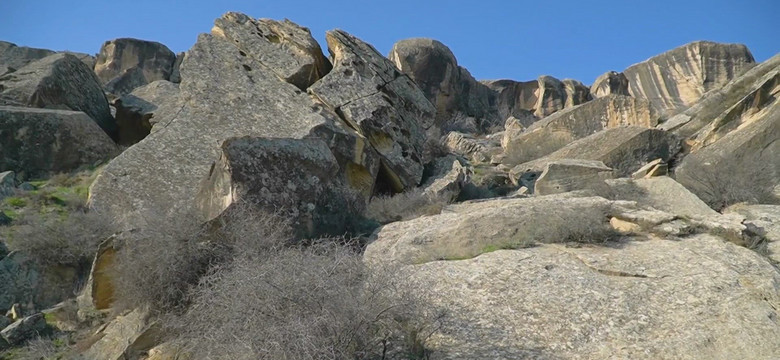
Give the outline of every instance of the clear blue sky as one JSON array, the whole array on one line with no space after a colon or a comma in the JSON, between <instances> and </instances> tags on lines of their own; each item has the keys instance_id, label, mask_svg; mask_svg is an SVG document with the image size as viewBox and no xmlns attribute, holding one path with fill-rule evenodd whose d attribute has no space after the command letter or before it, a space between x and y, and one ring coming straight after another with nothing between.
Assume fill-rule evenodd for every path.
<instances>
[{"instance_id":1,"label":"clear blue sky","mask_svg":"<svg viewBox=\"0 0 780 360\"><path fill-rule=\"evenodd\" d=\"M133 37L162 42L177 52L187 50L194 42L198 34L209 31L215 18L227 11L241 11L253 17L287 18L309 28L325 50L324 31L335 28L341 28L370 43L386 55L395 41L411 37L430 37L441 41L451 48L461 65L466 67L478 79L508 78L518 80L529 80L545 74L561 78L574 78L589 84L599 75L609 70L618 70L674 47L696 40L745 43L759 62L780 52L780 0L701 0L601 1L597 0L519 1L429 1L425 0L361 1L332 0L308 1L276 0L261 1L215 0L170 1L160 0L111 1L107 0L0 0L0 39L27 46L95 53L105 40L121 37Z\"/></svg>"}]
</instances>

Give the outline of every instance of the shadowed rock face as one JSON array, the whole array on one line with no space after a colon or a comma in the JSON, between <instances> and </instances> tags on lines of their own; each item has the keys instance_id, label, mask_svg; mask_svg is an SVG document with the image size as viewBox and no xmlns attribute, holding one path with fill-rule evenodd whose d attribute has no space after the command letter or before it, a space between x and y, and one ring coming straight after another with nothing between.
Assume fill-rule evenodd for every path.
<instances>
[{"instance_id":1,"label":"shadowed rock face","mask_svg":"<svg viewBox=\"0 0 780 360\"><path fill-rule=\"evenodd\" d=\"M334 69L307 90L318 100L339 114L348 125L365 137L381 157L382 172L389 181L393 191L398 192L417 186L420 182L425 161L423 157L423 145L426 139L426 132L430 129L435 132L434 122L436 110L413 81L401 72L372 46L341 30L333 30L326 33L329 50L333 57Z\"/></svg>"},{"instance_id":2,"label":"shadowed rock face","mask_svg":"<svg viewBox=\"0 0 780 360\"><path fill-rule=\"evenodd\" d=\"M414 80L437 110L436 123L443 128L448 127L448 122L460 114L475 118L480 128L485 129L500 122L495 106L495 93L483 84L476 81L466 69L459 66L455 57L448 47L436 40L424 38L414 38L400 41L394 44L388 56L395 66Z\"/></svg>"},{"instance_id":3,"label":"shadowed rock face","mask_svg":"<svg viewBox=\"0 0 780 360\"><path fill-rule=\"evenodd\" d=\"M568 79L562 81L550 76L540 76L536 81L518 82L511 80L496 80L482 81L486 85L497 93L496 105L499 115L504 118L511 116L518 117L523 116L523 111L529 111L539 118L545 117L563 109L581 104L591 99L590 90L579 81Z\"/></svg>"},{"instance_id":4,"label":"shadowed rock face","mask_svg":"<svg viewBox=\"0 0 780 360\"><path fill-rule=\"evenodd\" d=\"M57 173L72 171L83 165L90 165L114 155L117 149L112 140L83 112L0 106L0 158L0 169L11 170L23 174L24 178L44 178Z\"/></svg>"},{"instance_id":5,"label":"shadowed rock face","mask_svg":"<svg viewBox=\"0 0 780 360\"><path fill-rule=\"evenodd\" d=\"M594 82L590 89L591 95L595 98L603 97L610 94L623 95L629 96L629 91L628 80L624 74L613 71L611 71L599 76Z\"/></svg>"},{"instance_id":6,"label":"shadowed rock face","mask_svg":"<svg viewBox=\"0 0 780 360\"><path fill-rule=\"evenodd\" d=\"M654 127L657 123L658 119L647 101L630 97L617 95L610 95L586 103L582 105L560 111L535 123L524 132L514 133L507 132L503 141L504 149L504 158L501 163L514 165L535 159L549 154L578 139L583 138L604 129L628 125L633 125L645 127Z\"/></svg>"},{"instance_id":7,"label":"shadowed rock face","mask_svg":"<svg viewBox=\"0 0 780 360\"><path fill-rule=\"evenodd\" d=\"M30 63L17 71L0 77L0 104L31 107L80 111L89 115L111 138L116 138L117 132L115 121L110 112L107 100L97 78L90 68L75 56L65 53L58 53Z\"/></svg>"},{"instance_id":8,"label":"shadowed rock face","mask_svg":"<svg viewBox=\"0 0 780 360\"><path fill-rule=\"evenodd\" d=\"M195 213L195 198L201 183L219 157L220 147L226 139L242 136L297 139L319 137L324 139L341 167L340 175L353 180L357 191L370 194L377 171L376 156L368 147L364 139L349 128L339 126L337 115L317 104L297 87L279 79L281 69L274 67L274 63L264 63L266 53L248 51L262 47L241 47L216 30L214 35L203 34L188 52L181 66L180 101L162 104L154 114L157 119L150 135L109 163L93 185L91 191L91 207L106 211L110 214L127 214L131 221L134 215L157 210L172 216L201 216ZM305 60L300 59L301 67L305 67Z\"/></svg>"},{"instance_id":9,"label":"shadowed rock face","mask_svg":"<svg viewBox=\"0 0 780 360\"><path fill-rule=\"evenodd\" d=\"M119 96L129 93L135 88L157 80L168 80L173 72L173 66L177 56L163 44L156 42L127 38L121 38L107 41L103 44L98 55L94 70L98 77L109 93Z\"/></svg>"},{"instance_id":10,"label":"shadowed rock face","mask_svg":"<svg viewBox=\"0 0 780 360\"><path fill-rule=\"evenodd\" d=\"M168 81L163 80L159 80L137 88L130 93L115 100L113 104L116 109L116 119L119 130L119 136L118 143L122 145L131 145L137 143L149 134L153 125L157 119L153 120L154 114L159 106L167 102L174 103L179 101L179 89L178 85Z\"/></svg>"},{"instance_id":11,"label":"shadowed rock face","mask_svg":"<svg viewBox=\"0 0 780 360\"><path fill-rule=\"evenodd\" d=\"M704 93L723 85L749 67L755 60L745 45L737 44L723 44L705 41L698 41L671 50L629 67L623 72L628 80L630 94L635 97L648 99L660 112L665 119L685 109L700 99Z\"/></svg>"}]
</instances>

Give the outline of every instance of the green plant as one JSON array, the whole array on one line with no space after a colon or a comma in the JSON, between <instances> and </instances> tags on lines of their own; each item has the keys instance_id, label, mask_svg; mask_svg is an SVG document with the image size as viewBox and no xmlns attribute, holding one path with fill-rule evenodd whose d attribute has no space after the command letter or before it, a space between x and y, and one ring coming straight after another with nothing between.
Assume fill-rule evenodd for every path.
<instances>
[{"instance_id":1,"label":"green plant","mask_svg":"<svg viewBox=\"0 0 780 360\"><path fill-rule=\"evenodd\" d=\"M17 208L22 208L26 206L27 206L27 200L21 197L9 197L4 200L4 202L8 205Z\"/></svg>"}]
</instances>

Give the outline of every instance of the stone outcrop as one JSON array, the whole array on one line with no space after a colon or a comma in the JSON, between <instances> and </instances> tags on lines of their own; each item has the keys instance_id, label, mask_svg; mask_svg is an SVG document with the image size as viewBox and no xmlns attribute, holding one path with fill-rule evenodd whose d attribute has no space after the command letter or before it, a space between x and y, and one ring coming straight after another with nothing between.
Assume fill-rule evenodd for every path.
<instances>
[{"instance_id":1,"label":"stone outcrop","mask_svg":"<svg viewBox=\"0 0 780 360\"><path fill-rule=\"evenodd\" d=\"M16 71L0 77L0 105L27 106L31 107L80 111L89 115L110 137L115 138L117 129L115 121L110 112L107 100L97 78L90 68L73 55L60 53L32 62Z\"/></svg>"},{"instance_id":2,"label":"stone outcrop","mask_svg":"<svg viewBox=\"0 0 780 360\"><path fill-rule=\"evenodd\" d=\"M216 218L234 204L245 202L258 205L269 212L278 214L290 220L292 228L299 232L298 236L304 238L320 236L325 234L338 235L347 232L345 227L350 216L348 209L348 196L339 176L339 164L322 139L271 139L243 137L228 139L222 144L220 157L212 168L197 197L198 205L207 220Z\"/></svg>"},{"instance_id":3,"label":"stone outcrop","mask_svg":"<svg viewBox=\"0 0 780 360\"><path fill-rule=\"evenodd\" d=\"M12 324L6 327L0 331L0 336L11 345L19 345L28 340L46 333L47 325L43 313L38 313L33 315L25 317L16 321Z\"/></svg>"},{"instance_id":4,"label":"stone outcrop","mask_svg":"<svg viewBox=\"0 0 780 360\"><path fill-rule=\"evenodd\" d=\"M630 97L618 95L609 95L572 108L566 109L535 123L525 131L513 133L515 137L503 139L504 151L503 163L511 166L536 159L549 154L576 140L580 139L605 129L628 125L648 127L654 127L658 121L658 117L647 101ZM513 135L506 132L505 136Z\"/></svg>"},{"instance_id":5,"label":"stone outcrop","mask_svg":"<svg viewBox=\"0 0 780 360\"><path fill-rule=\"evenodd\" d=\"M252 52L263 47L244 47L225 37L224 32L215 30L214 34L203 34L188 52L181 66L180 102L162 104L154 115L157 120L151 134L110 162L91 186L90 205L109 214L124 214L130 222L134 216L152 211L171 216L196 216L195 199L202 181L218 159L222 143L229 138L243 136L296 139L318 137L325 140L340 165L339 175L345 178L345 183L366 197L371 194L377 174L372 172L372 164L378 161L364 138L346 126L341 126L337 115L313 101L295 85L281 81L278 75L289 68L276 68L274 62L264 63L269 54ZM307 40L266 37L254 34L258 39L269 42L273 39L281 41L299 43ZM302 69L307 66L307 56L300 61ZM229 13L224 18L236 16Z\"/></svg>"},{"instance_id":6,"label":"stone outcrop","mask_svg":"<svg viewBox=\"0 0 780 360\"><path fill-rule=\"evenodd\" d=\"M81 355L88 359L103 359L110 360L137 359L146 351L158 344L162 335L159 324L151 320L148 311L141 309L136 309L128 313L116 317L105 326L100 328L96 336L98 340Z\"/></svg>"},{"instance_id":7,"label":"stone outcrop","mask_svg":"<svg viewBox=\"0 0 780 360\"><path fill-rule=\"evenodd\" d=\"M118 128L118 143L121 145L131 145L136 143L146 137L150 132L157 119L153 117L158 107L164 103L176 104L179 100L179 89L178 85L168 81L163 80L159 80L137 88L130 93L115 100L113 104L116 109L116 120Z\"/></svg>"},{"instance_id":8,"label":"stone outcrop","mask_svg":"<svg viewBox=\"0 0 780 360\"><path fill-rule=\"evenodd\" d=\"M173 66L177 56L162 43L129 38L122 38L107 41L102 45L95 64L94 70L107 92L119 96L129 93L135 88L157 80L168 80L173 72Z\"/></svg>"},{"instance_id":9,"label":"stone outcrop","mask_svg":"<svg viewBox=\"0 0 780 360\"><path fill-rule=\"evenodd\" d=\"M777 203L780 199L778 192L780 185L780 125L780 102L775 101L754 120L735 130L724 135L716 141L695 151L684 158L675 169L675 179L711 206L718 209L733 203L748 201L763 203Z\"/></svg>"},{"instance_id":10,"label":"stone outcrop","mask_svg":"<svg viewBox=\"0 0 780 360\"><path fill-rule=\"evenodd\" d=\"M688 217L703 217L718 216L719 214L710 208L700 199L670 177L661 176L644 179L614 179L606 181L610 188L610 196L616 199L634 201L641 205L647 206L677 215Z\"/></svg>"},{"instance_id":11,"label":"stone outcrop","mask_svg":"<svg viewBox=\"0 0 780 360\"><path fill-rule=\"evenodd\" d=\"M448 122L461 114L474 118L480 129L485 130L499 123L500 120L494 105L495 95L493 91L483 84L475 80L466 69L458 65L456 58L447 46L436 40L424 38L414 38L400 41L394 44L388 57L400 71L407 75L416 82L427 98L436 108L436 124L443 128L450 128Z\"/></svg>"},{"instance_id":12,"label":"stone outcrop","mask_svg":"<svg viewBox=\"0 0 780 360\"><path fill-rule=\"evenodd\" d=\"M629 83L629 93L634 97L647 99L658 110L662 117L667 118L683 110L697 102L706 92L720 87L749 67L755 60L745 45L737 44L723 44L705 41L696 41L671 50L629 67L623 71Z\"/></svg>"},{"instance_id":13,"label":"stone outcrop","mask_svg":"<svg viewBox=\"0 0 780 360\"><path fill-rule=\"evenodd\" d=\"M0 169L14 170L22 179L41 178L58 173L71 171L85 165L91 165L115 155L118 150L113 142L88 115L82 112L58 110L0 106L0 131L3 135L0 139Z\"/></svg>"},{"instance_id":14,"label":"stone outcrop","mask_svg":"<svg viewBox=\"0 0 780 360\"><path fill-rule=\"evenodd\" d=\"M533 188L529 188L537 195L545 195L561 193L599 186L605 180L613 178L613 170L600 161L590 160L564 159L551 161L547 163L543 171L535 182Z\"/></svg>"},{"instance_id":15,"label":"stone outcrop","mask_svg":"<svg viewBox=\"0 0 780 360\"><path fill-rule=\"evenodd\" d=\"M46 49L32 48L24 46L18 46L15 44L3 41L0 41L0 76L17 70L32 62L57 53L54 51ZM62 53L67 53L75 56L84 63L91 69L94 68L95 58L87 54L66 51Z\"/></svg>"},{"instance_id":16,"label":"stone outcrop","mask_svg":"<svg viewBox=\"0 0 780 360\"><path fill-rule=\"evenodd\" d=\"M232 12L224 15L216 20L212 33L222 37L234 44L242 54L262 54L262 62L277 76L284 81L294 85L300 89L304 90L331 70L331 64L324 56L319 45L312 37L309 29L300 26L288 20L279 22L271 19L253 19L243 14Z\"/></svg>"},{"instance_id":17,"label":"stone outcrop","mask_svg":"<svg viewBox=\"0 0 780 360\"><path fill-rule=\"evenodd\" d=\"M423 192L432 198L438 199L442 199L448 203L455 201L468 180L469 170L461 164L459 160L446 157L438 161L439 169L437 169L440 173L429 178L422 184ZM450 168L446 172L443 170Z\"/></svg>"},{"instance_id":18,"label":"stone outcrop","mask_svg":"<svg viewBox=\"0 0 780 360\"><path fill-rule=\"evenodd\" d=\"M614 71L610 71L601 75L595 80L590 89L591 97L598 98L612 94L629 96L629 86L627 77L623 73L619 73Z\"/></svg>"},{"instance_id":19,"label":"stone outcrop","mask_svg":"<svg viewBox=\"0 0 780 360\"><path fill-rule=\"evenodd\" d=\"M768 257L777 264L780 264L780 205L759 205L737 204L724 210L724 214L737 214L744 217L743 224L750 226L762 235L766 240L766 252Z\"/></svg>"},{"instance_id":20,"label":"stone outcrop","mask_svg":"<svg viewBox=\"0 0 780 360\"><path fill-rule=\"evenodd\" d=\"M635 126L625 126L600 131L592 135L576 141L544 157L518 165L511 170L512 179L518 179L525 173L539 173L552 161L563 159L576 159L600 161L614 170L617 176L628 176L648 162L652 160L660 158L667 161L679 152L680 142L676 136L662 130L646 128Z\"/></svg>"},{"instance_id":21,"label":"stone outcrop","mask_svg":"<svg viewBox=\"0 0 780 360\"><path fill-rule=\"evenodd\" d=\"M523 116L522 111L530 111L537 117L542 118L567 107L579 105L591 99L588 88L578 81L569 79L562 81L550 76L540 76L536 81L518 82L511 80L500 80L482 81L486 85L497 93L496 104L499 114L503 119L512 116L518 117Z\"/></svg>"},{"instance_id":22,"label":"stone outcrop","mask_svg":"<svg viewBox=\"0 0 780 360\"><path fill-rule=\"evenodd\" d=\"M780 352L780 345L775 341L780 335L780 328L775 320L780 303L777 287L780 277L777 269L759 255L710 235L696 235L680 240L640 238L596 246L571 247L553 244L518 250L498 250L469 260L432 262L407 268L399 273L413 280L427 281L431 302L443 308L450 315L428 344L435 355L447 359L528 359L607 358L657 359L741 358L770 359ZM458 234L455 230L441 235Z\"/></svg>"},{"instance_id":23,"label":"stone outcrop","mask_svg":"<svg viewBox=\"0 0 780 360\"><path fill-rule=\"evenodd\" d=\"M423 145L426 139L426 131L434 126L436 110L424 94L408 76L403 74L386 58L370 45L341 30L333 30L326 33L329 50L333 57L334 69L307 90L319 100L341 115L348 125L367 138L381 158L383 176L389 179L391 188L397 192L417 186L421 179L424 164L427 159L423 159ZM438 136L434 128L432 136Z\"/></svg>"}]
</instances>

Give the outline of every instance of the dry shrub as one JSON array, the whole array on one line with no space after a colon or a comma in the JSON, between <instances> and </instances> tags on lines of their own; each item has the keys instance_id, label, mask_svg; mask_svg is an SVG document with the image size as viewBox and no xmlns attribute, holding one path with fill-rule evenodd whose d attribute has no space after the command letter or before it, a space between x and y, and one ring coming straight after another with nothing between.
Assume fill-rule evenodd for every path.
<instances>
[{"instance_id":1,"label":"dry shrub","mask_svg":"<svg viewBox=\"0 0 780 360\"><path fill-rule=\"evenodd\" d=\"M29 255L42 265L58 265L80 267L90 264L99 244L113 233L112 222L97 212L88 212L79 211L65 214L50 213L46 214L36 213L27 214L20 219L14 228L8 246L13 250L19 250Z\"/></svg>"},{"instance_id":2,"label":"dry shrub","mask_svg":"<svg viewBox=\"0 0 780 360\"><path fill-rule=\"evenodd\" d=\"M385 224L396 221L402 221L411 219L426 215L432 215L439 214L443 208L448 203L446 198L442 196L437 196L427 193L422 188L416 188L406 192L393 195L394 196L377 196L370 201L366 209L366 217L373 219L383 224Z\"/></svg>"},{"instance_id":3,"label":"dry shrub","mask_svg":"<svg viewBox=\"0 0 780 360\"><path fill-rule=\"evenodd\" d=\"M324 239L308 246L297 246L271 250L260 259L241 256L231 263L217 268L202 280L194 295L193 306L178 320L179 340L186 351L197 359L354 359L422 358L426 356L424 342L437 327L441 314L423 311L424 306L418 295L423 292L391 278L388 273L368 271L355 247L342 245L337 239Z\"/></svg>"}]
</instances>

